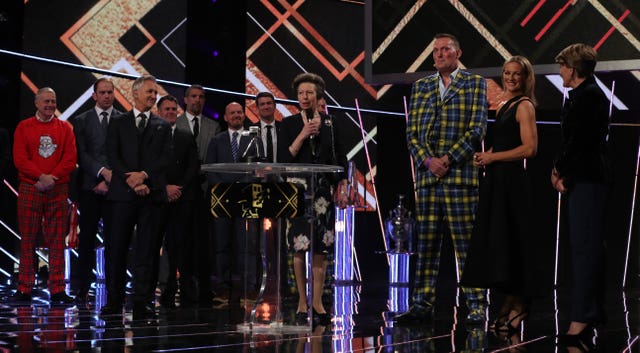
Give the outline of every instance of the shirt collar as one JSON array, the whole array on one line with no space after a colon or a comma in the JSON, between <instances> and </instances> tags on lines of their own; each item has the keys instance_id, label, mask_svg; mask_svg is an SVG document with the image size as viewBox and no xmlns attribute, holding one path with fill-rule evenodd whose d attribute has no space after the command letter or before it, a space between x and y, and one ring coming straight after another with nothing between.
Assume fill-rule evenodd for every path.
<instances>
[{"instance_id":1,"label":"shirt collar","mask_svg":"<svg viewBox=\"0 0 640 353\"><path fill-rule=\"evenodd\" d=\"M141 112L142 113L145 114L146 118L148 118L150 117L150 113L149 111L143 112L140 111L135 108L133 108L134 117L137 118Z\"/></svg>"}]
</instances>

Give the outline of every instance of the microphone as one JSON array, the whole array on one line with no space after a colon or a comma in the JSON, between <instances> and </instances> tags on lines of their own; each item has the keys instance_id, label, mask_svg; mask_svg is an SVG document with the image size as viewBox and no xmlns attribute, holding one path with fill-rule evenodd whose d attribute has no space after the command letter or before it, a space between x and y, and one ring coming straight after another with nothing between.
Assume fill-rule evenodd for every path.
<instances>
[{"instance_id":1,"label":"microphone","mask_svg":"<svg viewBox=\"0 0 640 353\"><path fill-rule=\"evenodd\" d=\"M315 135L310 135L309 137L310 141L311 153L313 157L317 157L317 150L316 152L317 146L317 141L314 140ZM309 122L313 121L314 113L314 109L310 108L306 109L305 110L305 114L308 121Z\"/></svg>"}]
</instances>

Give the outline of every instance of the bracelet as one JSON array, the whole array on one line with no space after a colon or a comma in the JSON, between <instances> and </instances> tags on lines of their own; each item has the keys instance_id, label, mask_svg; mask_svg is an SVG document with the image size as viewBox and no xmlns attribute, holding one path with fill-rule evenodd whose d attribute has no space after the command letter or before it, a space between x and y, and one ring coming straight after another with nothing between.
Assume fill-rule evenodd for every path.
<instances>
[{"instance_id":1,"label":"bracelet","mask_svg":"<svg viewBox=\"0 0 640 353\"><path fill-rule=\"evenodd\" d=\"M430 162L432 158L430 156L427 160L426 164L426 168L429 169L430 165Z\"/></svg>"}]
</instances>

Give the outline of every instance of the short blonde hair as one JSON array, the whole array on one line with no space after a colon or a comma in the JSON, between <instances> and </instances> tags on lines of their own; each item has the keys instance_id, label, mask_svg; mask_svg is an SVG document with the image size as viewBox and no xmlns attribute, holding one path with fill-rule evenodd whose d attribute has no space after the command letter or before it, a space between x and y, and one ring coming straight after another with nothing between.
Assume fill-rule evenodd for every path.
<instances>
[{"instance_id":1,"label":"short blonde hair","mask_svg":"<svg viewBox=\"0 0 640 353\"><path fill-rule=\"evenodd\" d=\"M579 78L585 78L593 75L597 61L597 53L591 46L581 43L575 43L564 48L555 58L556 62L562 65L575 69Z\"/></svg>"}]
</instances>

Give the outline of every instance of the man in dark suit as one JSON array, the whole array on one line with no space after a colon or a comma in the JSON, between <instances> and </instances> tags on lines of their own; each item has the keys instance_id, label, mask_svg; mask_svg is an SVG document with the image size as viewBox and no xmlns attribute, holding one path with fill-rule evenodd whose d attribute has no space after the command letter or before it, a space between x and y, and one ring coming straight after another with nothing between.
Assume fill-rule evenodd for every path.
<instances>
[{"instance_id":1,"label":"man in dark suit","mask_svg":"<svg viewBox=\"0 0 640 353\"><path fill-rule=\"evenodd\" d=\"M107 305L102 308L102 314L114 314L121 313L125 297L126 257L134 228L136 226L136 235L134 243L134 316L145 317L153 314L153 310L148 304L154 293L155 282L153 265L157 264L158 246L161 236L159 218L162 214L162 205L167 201L166 184L166 173L170 164L171 148L171 126L160 118L149 113L156 101L157 85L154 76L141 76L133 82L132 91L134 101L132 110L112 119L109 125L107 144L107 157L113 172L107 195L107 199L111 202L111 217L118 221L113 222L105 246L107 262Z\"/></svg>"},{"instance_id":2,"label":"man in dark suit","mask_svg":"<svg viewBox=\"0 0 640 353\"><path fill-rule=\"evenodd\" d=\"M246 275L247 291L255 291L256 277L256 239L255 232L245 232L244 228L245 224L244 220L239 218L216 218L214 222L214 232L213 243L215 264L214 271L214 277L216 295L213 299L215 305L223 305L229 302L233 276ZM209 143L206 164L219 163L231 163L238 162L242 159L242 155L252 139L243 131L245 116L243 107L239 103L233 102L226 106L224 117L229 129L217 135ZM210 187L219 182L229 183L241 181L237 174L223 173L206 173ZM250 238L245 234L254 234ZM246 269L244 258L246 257Z\"/></svg>"},{"instance_id":3,"label":"man in dark suit","mask_svg":"<svg viewBox=\"0 0 640 353\"><path fill-rule=\"evenodd\" d=\"M264 150L264 154L267 158L267 162L276 163L278 162L277 153L278 139L278 135L280 131L280 121L275 121L275 109L276 105L274 96L269 92L261 92L256 95L256 104L260 121L255 124L255 125L260 127L260 133Z\"/></svg>"},{"instance_id":4,"label":"man in dark suit","mask_svg":"<svg viewBox=\"0 0 640 353\"><path fill-rule=\"evenodd\" d=\"M192 219L196 226L195 232L196 236L196 270L198 281L199 300L206 306L211 305L212 293L210 283L211 235L213 231L209 213L209 200L207 182L204 174L200 173L201 193L197 203L196 210L193 214ZM220 124L212 119L203 115L203 110L206 100L204 87L194 84L186 89L184 98L185 108L185 113L177 117L176 125L177 129L191 134L195 139L198 150L199 162L202 163L206 160L209 143L221 130Z\"/></svg>"},{"instance_id":5,"label":"man in dark suit","mask_svg":"<svg viewBox=\"0 0 640 353\"><path fill-rule=\"evenodd\" d=\"M177 129L187 132L194 136L198 150L198 155L201 162L206 160L207 154L207 150L209 143L213 137L217 135L221 130L220 124L216 121L203 115L203 108L206 100L204 88L199 85L192 85L186 89L184 98L185 108L185 114L178 116L176 124Z\"/></svg>"},{"instance_id":6,"label":"man in dark suit","mask_svg":"<svg viewBox=\"0 0 640 353\"><path fill-rule=\"evenodd\" d=\"M200 167L195 140L189 133L176 129L176 125L178 102L175 97L168 95L161 98L157 103L159 116L171 125L173 153L170 166L167 173L167 184L166 188L168 203L164 207L162 221L164 233L164 247L163 253L168 256L169 272L166 287L162 293L160 301L163 307L175 307L175 295L177 291L176 272L180 271L180 307L191 306L196 300L194 270L195 263L193 259L194 243L194 225L191 219L195 207L195 203L201 193L198 178Z\"/></svg>"},{"instance_id":7,"label":"man in dark suit","mask_svg":"<svg viewBox=\"0 0 640 353\"><path fill-rule=\"evenodd\" d=\"M101 77L94 84L92 97L96 103L95 107L69 120L74 126L78 156L80 187L79 199L81 215L79 219L80 233L79 249L78 282L76 301L83 303L87 302L95 260L95 254L94 247L100 219L102 219L103 236L109 226L108 207L105 197L111 181L112 171L107 161L106 150L106 143L107 129L110 117L122 114L113 107L114 99L114 85L110 78Z\"/></svg>"}]
</instances>

